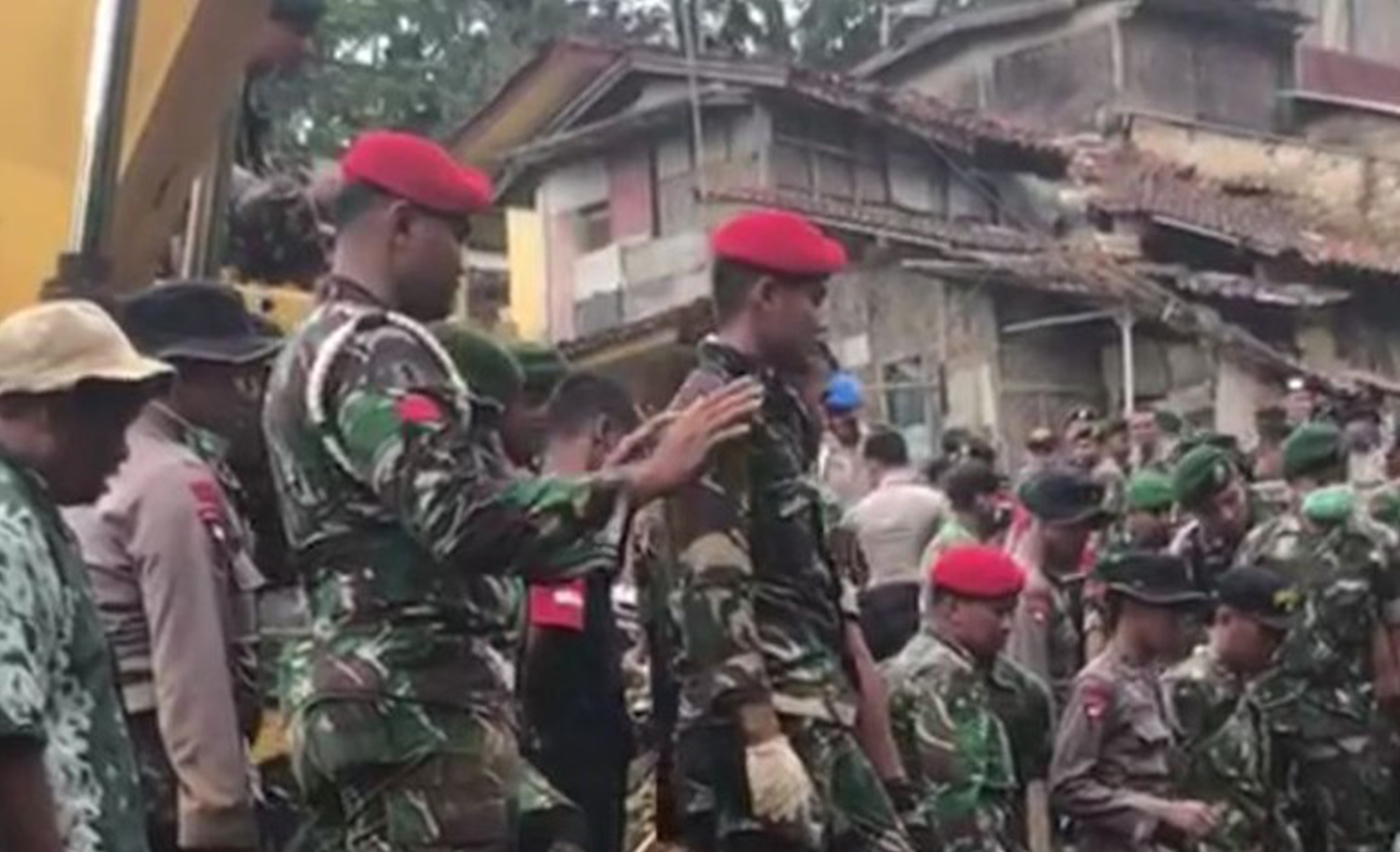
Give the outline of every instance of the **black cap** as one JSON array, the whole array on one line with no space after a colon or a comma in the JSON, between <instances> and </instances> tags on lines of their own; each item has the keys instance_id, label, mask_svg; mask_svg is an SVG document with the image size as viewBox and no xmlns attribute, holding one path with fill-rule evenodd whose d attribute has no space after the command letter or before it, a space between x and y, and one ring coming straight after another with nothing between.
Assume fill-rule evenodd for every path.
<instances>
[{"instance_id":1,"label":"black cap","mask_svg":"<svg viewBox=\"0 0 1400 852\"><path fill-rule=\"evenodd\" d=\"M1044 523L1059 525L1083 523L1100 526L1112 519L1112 514L1104 507L1105 489L1085 472L1070 468L1054 467L1035 474L1020 487L1018 496L1025 508L1036 518Z\"/></svg>"},{"instance_id":2,"label":"black cap","mask_svg":"<svg viewBox=\"0 0 1400 852\"><path fill-rule=\"evenodd\" d=\"M991 466L977 459L968 459L956 462L943 476L941 486L951 502L956 506L964 506L969 504L979 496L998 492L1003 487L1004 481Z\"/></svg>"},{"instance_id":3,"label":"black cap","mask_svg":"<svg viewBox=\"0 0 1400 852\"><path fill-rule=\"evenodd\" d=\"M1104 583L1108 589L1145 604L1164 607L1185 607L1198 605L1207 601L1208 597L1194 587L1187 564L1180 557L1162 552L1129 550L1109 553L1099 560L1095 569L1095 578Z\"/></svg>"},{"instance_id":4,"label":"black cap","mask_svg":"<svg viewBox=\"0 0 1400 852\"><path fill-rule=\"evenodd\" d=\"M1287 630L1301 601L1297 588L1281 574L1271 569L1255 566L1237 566L1218 577L1215 589L1217 601L1251 617L1268 627L1280 630Z\"/></svg>"},{"instance_id":5,"label":"black cap","mask_svg":"<svg viewBox=\"0 0 1400 852\"><path fill-rule=\"evenodd\" d=\"M252 363L268 358L280 348L282 341L259 326L233 287L215 283L191 281L157 285L125 300L121 312L123 328L143 353L162 359L186 359L238 365Z\"/></svg>"}]
</instances>

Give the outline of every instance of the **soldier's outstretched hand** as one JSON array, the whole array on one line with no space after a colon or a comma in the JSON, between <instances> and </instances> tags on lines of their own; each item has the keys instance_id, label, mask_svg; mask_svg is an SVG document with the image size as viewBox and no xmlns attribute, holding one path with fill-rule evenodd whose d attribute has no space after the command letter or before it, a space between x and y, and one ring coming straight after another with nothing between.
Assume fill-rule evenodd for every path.
<instances>
[{"instance_id":1,"label":"soldier's outstretched hand","mask_svg":"<svg viewBox=\"0 0 1400 852\"><path fill-rule=\"evenodd\" d=\"M634 469L632 486L635 498L642 502L665 495L690 482L700 475L712 450L721 443L747 435L751 420L762 404L763 388L755 379L745 378L733 382L699 399L678 413L661 434L654 451Z\"/></svg>"}]
</instances>

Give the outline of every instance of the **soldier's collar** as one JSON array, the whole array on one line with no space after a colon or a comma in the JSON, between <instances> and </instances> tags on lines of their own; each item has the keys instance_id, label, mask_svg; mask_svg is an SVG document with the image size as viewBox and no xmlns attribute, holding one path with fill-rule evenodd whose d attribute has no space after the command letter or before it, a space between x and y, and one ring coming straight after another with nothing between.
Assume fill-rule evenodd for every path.
<instances>
[{"instance_id":1,"label":"soldier's collar","mask_svg":"<svg viewBox=\"0 0 1400 852\"><path fill-rule=\"evenodd\" d=\"M149 403L143 411L138 422L165 438L187 447L207 463L222 462L228 452L228 442L222 436L194 424L182 417L165 402L158 400Z\"/></svg>"},{"instance_id":2,"label":"soldier's collar","mask_svg":"<svg viewBox=\"0 0 1400 852\"><path fill-rule=\"evenodd\" d=\"M732 347L712 334L700 342L699 354L702 361L708 362L718 367L728 375L735 377L745 375L767 375L770 371L755 358Z\"/></svg>"},{"instance_id":3,"label":"soldier's collar","mask_svg":"<svg viewBox=\"0 0 1400 852\"><path fill-rule=\"evenodd\" d=\"M332 274L325 277L317 287L317 296L319 301L346 301L370 305L388 310L392 310L390 306L360 283L344 276Z\"/></svg>"}]
</instances>

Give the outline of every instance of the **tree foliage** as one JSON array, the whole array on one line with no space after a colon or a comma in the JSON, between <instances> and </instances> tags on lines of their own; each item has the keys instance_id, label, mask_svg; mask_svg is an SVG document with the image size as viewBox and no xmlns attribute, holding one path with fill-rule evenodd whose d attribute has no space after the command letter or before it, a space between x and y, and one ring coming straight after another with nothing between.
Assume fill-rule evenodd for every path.
<instances>
[{"instance_id":1,"label":"tree foliage","mask_svg":"<svg viewBox=\"0 0 1400 852\"><path fill-rule=\"evenodd\" d=\"M567 34L677 45L675 24L687 9L698 16L701 49L729 54L781 56L818 67L839 68L865 57L877 47L882 5L878 0L332 0L317 37L319 62L290 78L266 81L266 98L275 120L271 151L281 158L336 157L347 140L362 129L382 126L439 136L477 109L530 53L548 39Z\"/></svg>"}]
</instances>

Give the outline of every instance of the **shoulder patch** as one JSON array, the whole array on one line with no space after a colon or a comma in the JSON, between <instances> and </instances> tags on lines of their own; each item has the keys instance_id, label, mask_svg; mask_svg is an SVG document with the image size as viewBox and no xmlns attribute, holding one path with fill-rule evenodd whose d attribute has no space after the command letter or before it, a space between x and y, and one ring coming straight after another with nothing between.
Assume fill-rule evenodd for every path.
<instances>
[{"instance_id":1,"label":"shoulder patch","mask_svg":"<svg viewBox=\"0 0 1400 852\"><path fill-rule=\"evenodd\" d=\"M1101 681L1091 679L1084 682L1082 686L1082 704L1085 716L1091 723L1097 723L1107 716L1113 701L1113 691L1110 685Z\"/></svg>"},{"instance_id":2,"label":"shoulder patch","mask_svg":"<svg viewBox=\"0 0 1400 852\"><path fill-rule=\"evenodd\" d=\"M188 487L195 501L196 511L200 519L205 523L220 520L222 516L222 499L220 490L217 484L211 480L201 478L189 482Z\"/></svg>"},{"instance_id":3,"label":"shoulder patch","mask_svg":"<svg viewBox=\"0 0 1400 852\"><path fill-rule=\"evenodd\" d=\"M531 626L559 628L573 632L583 631L585 624L585 603L586 587L583 579L579 578L565 583L545 585L531 585L529 589L528 618Z\"/></svg>"},{"instance_id":4,"label":"shoulder patch","mask_svg":"<svg viewBox=\"0 0 1400 852\"><path fill-rule=\"evenodd\" d=\"M396 405L396 410L401 421L406 424L430 424L442 422L445 418L442 405L430 396L419 393L410 393L399 399Z\"/></svg>"}]
</instances>

